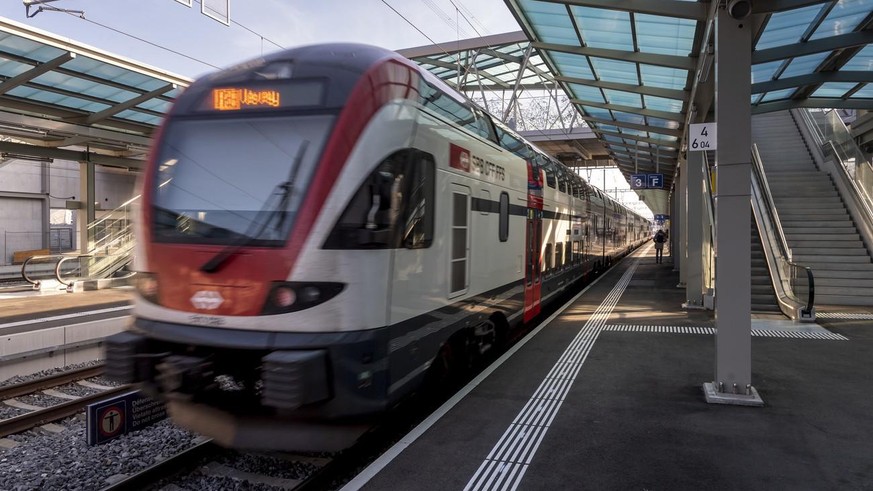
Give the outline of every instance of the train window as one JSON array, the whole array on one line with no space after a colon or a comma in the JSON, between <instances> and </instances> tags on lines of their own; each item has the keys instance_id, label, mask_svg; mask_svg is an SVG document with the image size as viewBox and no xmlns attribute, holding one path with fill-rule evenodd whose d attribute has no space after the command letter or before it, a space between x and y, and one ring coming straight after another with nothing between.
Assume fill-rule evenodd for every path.
<instances>
[{"instance_id":1,"label":"train window","mask_svg":"<svg viewBox=\"0 0 873 491\"><path fill-rule=\"evenodd\" d=\"M545 170L546 178L547 185L551 188L556 188L556 177L553 170L552 166L547 166L543 169Z\"/></svg>"},{"instance_id":2,"label":"train window","mask_svg":"<svg viewBox=\"0 0 873 491\"><path fill-rule=\"evenodd\" d=\"M509 229L509 198L508 193L502 192L500 196L499 207L499 241L504 242L508 241Z\"/></svg>"},{"instance_id":3,"label":"train window","mask_svg":"<svg viewBox=\"0 0 873 491\"><path fill-rule=\"evenodd\" d=\"M468 225L469 205L469 194L459 186L452 192L452 239L450 269L450 295L462 293L467 287L467 270L469 243Z\"/></svg>"},{"instance_id":4,"label":"train window","mask_svg":"<svg viewBox=\"0 0 873 491\"><path fill-rule=\"evenodd\" d=\"M577 263L581 262L581 241L573 241L572 249L573 257L573 263Z\"/></svg>"},{"instance_id":5,"label":"train window","mask_svg":"<svg viewBox=\"0 0 873 491\"><path fill-rule=\"evenodd\" d=\"M433 242L434 216L434 181L435 165L432 155L413 149L405 149L390 155L365 180L351 199L324 244L325 249L379 249L404 247L409 249L426 248Z\"/></svg>"},{"instance_id":6,"label":"train window","mask_svg":"<svg viewBox=\"0 0 873 491\"><path fill-rule=\"evenodd\" d=\"M558 188L560 192L565 193L567 192L567 186L566 179L564 175L560 175L558 181L559 186Z\"/></svg>"},{"instance_id":7,"label":"train window","mask_svg":"<svg viewBox=\"0 0 873 491\"><path fill-rule=\"evenodd\" d=\"M571 254L571 243L570 241L566 241L564 247L564 255L565 253L564 262L565 265L569 265L571 264L573 260L573 256Z\"/></svg>"},{"instance_id":8,"label":"train window","mask_svg":"<svg viewBox=\"0 0 873 491\"><path fill-rule=\"evenodd\" d=\"M563 264L563 259L562 255L563 249L563 244L558 242L555 246L555 268L560 269Z\"/></svg>"},{"instance_id":9,"label":"train window","mask_svg":"<svg viewBox=\"0 0 873 491\"><path fill-rule=\"evenodd\" d=\"M545 271L549 271L553 269L554 265L553 266L554 257L553 259L552 249L553 247L551 243L546 245L545 254Z\"/></svg>"},{"instance_id":10,"label":"train window","mask_svg":"<svg viewBox=\"0 0 873 491\"><path fill-rule=\"evenodd\" d=\"M420 103L426 108L486 139L493 141L497 141L491 128L491 123L487 116L480 114L466 104L441 90L430 85L422 79L420 87Z\"/></svg>"}]
</instances>

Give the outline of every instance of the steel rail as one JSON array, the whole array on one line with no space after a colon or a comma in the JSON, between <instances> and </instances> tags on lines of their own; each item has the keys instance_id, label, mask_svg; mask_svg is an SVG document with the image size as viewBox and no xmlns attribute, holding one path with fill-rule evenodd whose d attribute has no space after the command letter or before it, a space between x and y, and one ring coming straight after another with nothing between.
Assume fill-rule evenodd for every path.
<instances>
[{"instance_id":1,"label":"steel rail","mask_svg":"<svg viewBox=\"0 0 873 491\"><path fill-rule=\"evenodd\" d=\"M0 400L10 399L18 396L33 393L42 390L55 387L80 380L98 376L103 374L104 370L103 363L89 367L66 371L58 374L34 380L22 382L4 387L0 388Z\"/></svg>"},{"instance_id":2,"label":"steel rail","mask_svg":"<svg viewBox=\"0 0 873 491\"><path fill-rule=\"evenodd\" d=\"M227 450L208 439L175 455L150 466L130 476L123 480L103 488L101 491L141 490L149 488L162 479L171 478L184 472L202 459L209 458Z\"/></svg>"},{"instance_id":3,"label":"steel rail","mask_svg":"<svg viewBox=\"0 0 873 491\"><path fill-rule=\"evenodd\" d=\"M31 429L39 425L76 415L89 404L99 402L134 389L131 385L124 385L103 391L53 406L11 418L0 420L0 437L18 433Z\"/></svg>"}]
</instances>

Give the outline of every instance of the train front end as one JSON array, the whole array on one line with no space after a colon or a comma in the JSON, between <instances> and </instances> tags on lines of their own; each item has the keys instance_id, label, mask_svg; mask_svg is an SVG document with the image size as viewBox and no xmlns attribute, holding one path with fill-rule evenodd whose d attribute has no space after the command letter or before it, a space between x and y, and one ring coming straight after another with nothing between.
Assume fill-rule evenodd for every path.
<instances>
[{"instance_id":1,"label":"train front end","mask_svg":"<svg viewBox=\"0 0 873 491\"><path fill-rule=\"evenodd\" d=\"M325 248L351 196L379 187L366 179L387 151L407 144L404 127L387 122L386 134L378 136L387 149L363 144L392 113L390 108L409 91L410 70L383 50L361 46L336 45L291 50L200 79L180 96L157 137L143 183L142 209L137 227L136 299L131 329L107 339L107 375L120 381L137 383L147 392L167 401L171 417L178 423L233 447L332 450L348 447L368 426L368 416L382 412L392 403L388 396L386 309L390 248L378 247L348 250ZM375 214L385 207L364 203ZM378 241L380 222L369 233Z\"/></svg>"}]
</instances>

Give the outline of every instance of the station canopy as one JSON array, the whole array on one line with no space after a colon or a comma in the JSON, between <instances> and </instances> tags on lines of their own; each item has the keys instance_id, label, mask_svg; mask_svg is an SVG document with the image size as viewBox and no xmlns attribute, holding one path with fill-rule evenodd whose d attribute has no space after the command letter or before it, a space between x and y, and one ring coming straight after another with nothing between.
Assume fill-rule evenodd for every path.
<instances>
[{"instance_id":1,"label":"station canopy","mask_svg":"<svg viewBox=\"0 0 873 491\"><path fill-rule=\"evenodd\" d=\"M670 188L688 124L714 120L714 20L719 1L667 0L505 0L522 28L523 36L513 33L399 51L466 93L491 90L549 90L555 83L563 89L607 153L626 177L636 173L664 173L666 189ZM873 3L868 0L753 0L749 22L753 32L751 112L760 113L803 107L873 109ZM596 155L599 146L586 142L584 146Z\"/></svg>"},{"instance_id":2,"label":"station canopy","mask_svg":"<svg viewBox=\"0 0 873 491\"><path fill-rule=\"evenodd\" d=\"M103 165L132 169L141 169L153 134L178 94L193 81L188 79L29 27L0 17L0 159L5 160L18 158L59 159L94 162Z\"/></svg>"}]
</instances>

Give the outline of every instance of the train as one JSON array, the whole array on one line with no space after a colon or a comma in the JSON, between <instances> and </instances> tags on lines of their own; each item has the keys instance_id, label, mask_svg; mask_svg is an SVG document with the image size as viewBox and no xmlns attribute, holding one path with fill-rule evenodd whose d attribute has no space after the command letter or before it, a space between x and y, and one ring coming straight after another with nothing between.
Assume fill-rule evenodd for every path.
<instances>
[{"instance_id":1,"label":"train","mask_svg":"<svg viewBox=\"0 0 873 491\"><path fill-rule=\"evenodd\" d=\"M140 184L143 193L135 224L135 299L130 327L106 339L106 375L120 382L137 383L145 393L165 400L171 419L226 446L251 449L336 450L351 446L380 416L431 381L441 382L505 345L509 337L572 286L590 279L649 238L650 222L622 206L418 65L390 50L361 44L324 44L288 49L201 77L180 94L157 131Z\"/></svg>"}]
</instances>

